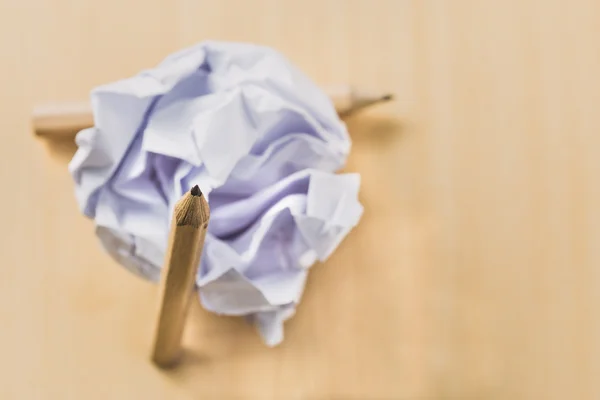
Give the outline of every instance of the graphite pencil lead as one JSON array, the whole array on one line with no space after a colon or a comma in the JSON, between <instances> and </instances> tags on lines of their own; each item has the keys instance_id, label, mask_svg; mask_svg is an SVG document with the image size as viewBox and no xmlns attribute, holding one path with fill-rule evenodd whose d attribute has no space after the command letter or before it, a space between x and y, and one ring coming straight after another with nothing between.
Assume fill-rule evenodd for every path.
<instances>
[{"instance_id":1,"label":"graphite pencil lead","mask_svg":"<svg viewBox=\"0 0 600 400\"><path fill-rule=\"evenodd\" d=\"M198 185L195 185L191 190L191 195L196 196L201 196L202 194L202 193Z\"/></svg>"}]
</instances>

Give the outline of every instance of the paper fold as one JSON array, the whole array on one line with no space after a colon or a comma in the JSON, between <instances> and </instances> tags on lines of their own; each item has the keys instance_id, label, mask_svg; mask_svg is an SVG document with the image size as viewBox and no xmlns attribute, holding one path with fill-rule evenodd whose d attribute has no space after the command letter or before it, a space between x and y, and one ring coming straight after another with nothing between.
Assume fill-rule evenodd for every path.
<instances>
[{"instance_id":1,"label":"paper fold","mask_svg":"<svg viewBox=\"0 0 600 400\"><path fill-rule=\"evenodd\" d=\"M335 174L344 165L350 149L350 139L331 102L322 91L280 54L271 49L254 45L213 41L199 44L169 56L155 68L146 70L136 76L95 88L91 94L95 126L77 134L78 150L68 167L76 184L76 196L82 212L95 220L98 237L105 248L120 264L146 279L157 281L165 255L172 210L175 203L193 185L199 185L210 203L211 217L197 282L203 306L212 312L229 315L243 315L256 324L267 345L275 345L283 340L283 322L292 315L301 298L309 268L318 260L324 261L358 222L364 210L358 201L359 174Z\"/></svg>"}]
</instances>

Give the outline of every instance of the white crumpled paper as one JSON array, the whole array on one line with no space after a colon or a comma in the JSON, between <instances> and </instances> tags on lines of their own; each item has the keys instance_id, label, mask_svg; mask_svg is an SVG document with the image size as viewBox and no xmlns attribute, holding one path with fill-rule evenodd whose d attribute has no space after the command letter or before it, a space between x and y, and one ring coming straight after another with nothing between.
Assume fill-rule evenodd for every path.
<instances>
[{"instance_id":1,"label":"white crumpled paper","mask_svg":"<svg viewBox=\"0 0 600 400\"><path fill-rule=\"evenodd\" d=\"M98 236L106 250L123 266L147 279L158 281L166 250L173 206L192 185L199 185L210 205L211 216L197 281L202 304L206 309L219 314L247 316L257 327L267 345L276 345L283 340L283 322L292 315L301 298L309 267L319 260L324 261L358 222L363 210L357 199L360 182L359 174L334 174L344 164L350 149L349 137L329 98L302 73L275 50L256 45L210 41L202 43L169 56L159 65L136 76L96 88L91 95L95 126L80 132L76 139L78 149L69 167L76 184L76 196L82 212L95 220Z\"/></svg>"}]
</instances>

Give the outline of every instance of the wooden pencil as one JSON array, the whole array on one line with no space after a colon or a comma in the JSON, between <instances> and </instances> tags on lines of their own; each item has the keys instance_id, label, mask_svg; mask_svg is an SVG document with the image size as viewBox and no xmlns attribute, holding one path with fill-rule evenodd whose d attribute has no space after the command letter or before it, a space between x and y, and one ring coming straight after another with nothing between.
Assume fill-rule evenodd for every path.
<instances>
[{"instance_id":1,"label":"wooden pencil","mask_svg":"<svg viewBox=\"0 0 600 400\"><path fill-rule=\"evenodd\" d=\"M190 303L195 291L195 281L203 247L210 214L209 205L198 186L194 186L175 206L169 240L167 255L161 277L159 311L152 353L152 361L159 366L164 368L174 366L179 359L181 352L181 340Z\"/></svg>"},{"instance_id":2,"label":"wooden pencil","mask_svg":"<svg viewBox=\"0 0 600 400\"><path fill-rule=\"evenodd\" d=\"M338 114L342 117L346 117L362 109L381 103L389 101L393 99L393 95L390 93L377 92L373 91L368 91L348 85L341 86L331 86L326 88L326 92L332 101Z\"/></svg>"},{"instance_id":3,"label":"wooden pencil","mask_svg":"<svg viewBox=\"0 0 600 400\"><path fill-rule=\"evenodd\" d=\"M94 125L92 110L90 104L86 102L64 102L39 106L34 108L32 117L33 129L36 135L58 139L72 139L81 130ZM349 85L324 87L324 89L332 101L340 117L346 117L360 110L378 103L389 101L393 97L390 93L376 92L369 92L355 88Z\"/></svg>"}]
</instances>

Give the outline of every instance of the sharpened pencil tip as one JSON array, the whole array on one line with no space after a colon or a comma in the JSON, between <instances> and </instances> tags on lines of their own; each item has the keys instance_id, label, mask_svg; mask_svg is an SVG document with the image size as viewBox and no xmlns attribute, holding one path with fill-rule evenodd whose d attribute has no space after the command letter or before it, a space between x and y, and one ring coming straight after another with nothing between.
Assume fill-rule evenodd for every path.
<instances>
[{"instance_id":1,"label":"sharpened pencil tip","mask_svg":"<svg viewBox=\"0 0 600 400\"><path fill-rule=\"evenodd\" d=\"M202 193L198 185L196 185L190 190L191 195L196 196L201 196L202 194Z\"/></svg>"},{"instance_id":2,"label":"sharpened pencil tip","mask_svg":"<svg viewBox=\"0 0 600 400\"><path fill-rule=\"evenodd\" d=\"M383 101L388 101L392 100L394 96L392 95L394 94L387 94L380 99Z\"/></svg>"}]
</instances>

